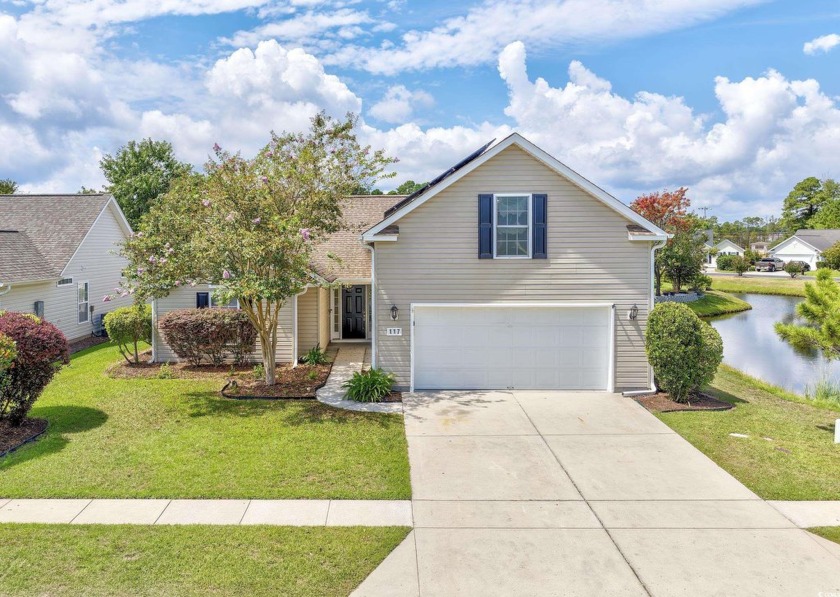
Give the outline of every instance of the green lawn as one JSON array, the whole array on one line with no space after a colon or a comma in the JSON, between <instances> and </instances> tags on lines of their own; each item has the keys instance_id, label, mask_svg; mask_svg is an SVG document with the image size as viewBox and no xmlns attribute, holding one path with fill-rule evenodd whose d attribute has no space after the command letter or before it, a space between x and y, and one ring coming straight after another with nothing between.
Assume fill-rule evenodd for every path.
<instances>
[{"instance_id":1,"label":"green lawn","mask_svg":"<svg viewBox=\"0 0 840 597\"><path fill-rule=\"evenodd\" d=\"M804 296L804 286L807 281L800 278L793 279L789 277L739 277L735 275L717 276L711 276L713 289L731 293L745 293L768 294L795 296Z\"/></svg>"},{"instance_id":2,"label":"green lawn","mask_svg":"<svg viewBox=\"0 0 840 597\"><path fill-rule=\"evenodd\" d=\"M409 529L392 527L304 528L281 527L181 526L166 527L130 526L10 525L0 525L0 543L3 547L3 565L0 574L0 595L11 597L37 595L64 596L194 596L217 595L249 597L253 595L346 596L403 540Z\"/></svg>"},{"instance_id":3,"label":"green lawn","mask_svg":"<svg viewBox=\"0 0 840 597\"><path fill-rule=\"evenodd\" d=\"M809 531L830 540L840 544L840 527L817 527L813 528L808 528Z\"/></svg>"},{"instance_id":4,"label":"green lawn","mask_svg":"<svg viewBox=\"0 0 840 597\"><path fill-rule=\"evenodd\" d=\"M38 401L31 415L48 419L51 425L46 436L0 460L0 497L245 498L305 498L404 499L410 497L409 466L402 418L397 415L349 412L326 407L314 401L235 401L219 397L220 381L113 379L104 374L105 367L121 358L114 347L102 345L74 355L71 365L62 370Z\"/></svg>"},{"instance_id":5,"label":"green lawn","mask_svg":"<svg viewBox=\"0 0 840 597\"><path fill-rule=\"evenodd\" d=\"M835 419L840 418L840 410L833 410L830 405L816 404L750 377L729 367L722 365L710 389L711 394L736 405L732 410L720 412L679 412L658 414L661 419L762 498L782 500L840 500L840 446L833 443ZM748 438L731 437L730 433L747 434Z\"/></svg>"},{"instance_id":6,"label":"green lawn","mask_svg":"<svg viewBox=\"0 0 840 597\"><path fill-rule=\"evenodd\" d=\"M739 312L751 309L752 307L749 303L724 292L712 290L713 291L707 291L703 297L687 304L696 314L702 317L707 317Z\"/></svg>"}]
</instances>

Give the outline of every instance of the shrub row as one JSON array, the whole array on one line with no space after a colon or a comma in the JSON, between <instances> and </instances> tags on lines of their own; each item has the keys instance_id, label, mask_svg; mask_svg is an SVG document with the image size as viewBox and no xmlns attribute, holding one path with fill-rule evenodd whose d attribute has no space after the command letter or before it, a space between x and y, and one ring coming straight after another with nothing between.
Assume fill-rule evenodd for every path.
<instances>
[{"instance_id":1,"label":"shrub row","mask_svg":"<svg viewBox=\"0 0 840 597\"><path fill-rule=\"evenodd\" d=\"M222 308L206 308L204 309L186 309L173 311L160 318L158 326L166 341L178 356L193 365L199 365L205 360L214 365L222 365L229 357L236 365L247 362L256 345L256 331L245 313L239 310Z\"/></svg>"},{"instance_id":2,"label":"shrub row","mask_svg":"<svg viewBox=\"0 0 840 597\"><path fill-rule=\"evenodd\" d=\"M7 420L13 427L22 423L35 402L60 366L60 362L69 362L69 346L63 333L52 324L33 315L7 311L0 311L0 360L3 365L0 369L0 420Z\"/></svg>"}]
</instances>

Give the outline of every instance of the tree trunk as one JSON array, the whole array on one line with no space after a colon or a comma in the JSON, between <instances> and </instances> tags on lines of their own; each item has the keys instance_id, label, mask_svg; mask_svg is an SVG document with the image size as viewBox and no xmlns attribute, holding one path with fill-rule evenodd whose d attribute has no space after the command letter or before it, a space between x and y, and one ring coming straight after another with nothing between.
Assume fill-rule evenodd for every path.
<instances>
[{"instance_id":1,"label":"tree trunk","mask_svg":"<svg viewBox=\"0 0 840 597\"><path fill-rule=\"evenodd\" d=\"M655 296L661 296L661 282L662 274L661 270L658 266L654 265L655 289Z\"/></svg>"},{"instance_id":2,"label":"tree trunk","mask_svg":"<svg viewBox=\"0 0 840 597\"><path fill-rule=\"evenodd\" d=\"M260 334L261 351L265 376L264 380L266 385L274 385L276 382L276 355L274 349L274 344L270 336L262 332Z\"/></svg>"},{"instance_id":3,"label":"tree trunk","mask_svg":"<svg viewBox=\"0 0 840 597\"><path fill-rule=\"evenodd\" d=\"M135 364L139 364L138 341L135 339L133 345L134 343L134 360Z\"/></svg>"}]
</instances>

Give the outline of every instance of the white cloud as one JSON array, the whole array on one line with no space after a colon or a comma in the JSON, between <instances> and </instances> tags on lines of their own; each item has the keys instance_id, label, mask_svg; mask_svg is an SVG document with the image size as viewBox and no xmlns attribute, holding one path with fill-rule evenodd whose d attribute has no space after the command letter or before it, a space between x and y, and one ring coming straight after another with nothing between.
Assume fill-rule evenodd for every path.
<instances>
[{"instance_id":1,"label":"white cloud","mask_svg":"<svg viewBox=\"0 0 840 597\"><path fill-rule=\"evenodd\" d=\"M550 2L543 0L486 0L481 5L469 9L465 15L451 18L432 30L422 31L413 30L403 34L400 46L387 40L380 49L346 45L327 58L327 63L363 68L375 73L394 74L405 70L476 65L493 61L504 46L519 39L538 49L581 45L585 43L604 44L664 31L675 30L714 18L742 7L756 4L762 0L557 0Z\"/></svg>"},{"instance_id":2,"label":"white cloud","mask_svg":"<svg viewBox=\"0 0 840 597\"><path fill-rule=\"evenodd\" d=\"M261 25L251 30L237 32L230 38L223 38L223 42L236 47L253 46L262 40L275 39L285 42L291 42L307 46L323 45L325 38L352 39L364 34L359 25L367 25L375 22L366 12L343 8L326 12L309 11L298 15L288 15L282 20Z\"/></svg>"},{"instance_id":3,"label":"white cloud","mask_svg":"<svg viewBox=\"0 0 840 597\"><path fill-rule=\"evenodd\" d=\"M409 119L417 108L427 108L434 105L434 98L428 93L422 90L411 91L402 85L395 85L388 89L382 99L371 107L370 114L375 118L383 122L394 123L404 122Z\"/></svg>"},{"instance_id":4,"label":"white cloud","mask_svg":"<svg viewBox=\"0 0 840 597\"><path fill-rule=\"evenodd\" d=\"M564 87L553 87L541 77L532 82L526 71L524 45L514 42L500 54L499 71L509 88L510 102L506 111L524 134L575 169L610 188L630 194L641 191L684 185L693 188L696 205L718 205L730 212L746 208L778 213L781 198L794 183L806 176L837 172L836 156L840 150L840 108L835 100L825 95L815 80L793 81L772 70L760 77L733 81L721 76L715 79L715 93L724 117L714 123L708 115L696 114L682 99L643 91L629 99L612 92L611 85L575 61L569 66L569 81Z\"/></svg>"},{"instance_id":5,"label":"white cloud","mask_svg":"<svg viewBox=\"0 0 840 597\"><path fill-rule=\"evenodd\" d=\"M821 53L827 53L835 47L840 45L840 34L828 34L816 38L804 44L803 49L804 54L815 55Z\"/></svg>"}]
</instances>

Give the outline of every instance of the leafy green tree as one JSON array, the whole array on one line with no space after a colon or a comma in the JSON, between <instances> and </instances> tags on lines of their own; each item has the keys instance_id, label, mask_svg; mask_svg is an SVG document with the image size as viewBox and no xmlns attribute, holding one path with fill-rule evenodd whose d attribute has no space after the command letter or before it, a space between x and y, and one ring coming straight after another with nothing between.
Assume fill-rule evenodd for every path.
<instances>
[{"instance_id":1,"label":"leafy green tree","mask_svg":"<svg viewBox=\"0 0 840 597\"><path fill-rule=\"evenodd\" d=\"M683 284L689 284L702 274L702 267L705 260L704 242L705 238L697 235L692 231L681 231L674 234L673 238L659 251L660 264L663 272L672 283L675 291L681 291Z\"/></svg>"},{"instance_id":2,"label":"leafy green tree","mask_svg":"<svg viewBox=\"0 0 840 597\"><path fill-rule=\"evenodd\" d=\"M81 195L88 195L97 194L101 191L97 191L95 188L89 188L82 185L80 189L78 190L76 194Z\"/></svg>"},{"instance_id":3,"label":"leafy green tree","mask_svg":"<svg viewBox=\"0 0 840 597\"><path fill-rule=\"evenodd\" d=\"M805 284L806 299L797 305L797 314L805 320L805 325L790 323L776 323L775 330L780 337L795 347L802 350L819 350L829 359L840 358L840 288L829 270L821 269L816 272L816 282Z\"/></svg>"},{"instance_id":4,"label":"leafy green tree","mask_svg":"<svg viewBox=\"0 0 840 597\"><path fill-rule=\"evenodd\" d=\"M118 150L115 155L106 154L100 162L100 166L109 184L105 189L113 194L131 225L136 228L142 216L147 213L155 201L169 190L172 181L191 172L193 168L188 164L178 161L174 156L172 145L166 141L155 141L149 138L138 142L132 140Z\"/></svg>"},{"instance_id":5,"label":"leafy green tree","mask_svg":"<svg viewBox=\"0 0 840 597\"><path fill-rule=\"evenodd\" d=\"M738 276L743 276L744 273L750 270L751 265L749 261L745 258L737 255L733 257L731 264L731 269L736 272Z\"/></svg>"},{"instance_id":6,"label":"leafy green tree","mask_svg":"<svg viewBox=\"0 0 840 597\"><path fill-rule=\"evenodd\" d=\"M794 188L784 200L782 215L785 226L792 231L803 228L813 228L812 220L826 203L835 200L840 200L840 186L832 179L821 180L815 177L809 177L796 184Z\"/></svg>"},{"instance_id":7,"label":"leafy green tree","mask_svg":"<svg viewBox=\"0 0 840 597\"><path fill-rule=\"evenodd\" d=\"M0 179L0 195L5 194L15 194L18 188L18 184L10 178Z\"/></svg>"},{"instance_id":8,"label":"leafy green tree","mask_svg":"<svg viewBox=\"0 0 840 597\"><path fill-rule=\"evenodd\" d=\"M822 252L822 259L831 269L840 269L840 241Z\"/></svg>"},{"instance_id":9,"label":"leafy green tree","mask_svg":"<svg viewBox=\"0 0 840 597\"><path fill-rule=\"evenodd\" d=\"M835 229L840 228L840 184L831 179L826 179L823 183L824 194L828 197L816 214L809 222L810 228L821 229Z\"/></svg>"},{"instance_id":10,"label":"leafy green tree","mask_svg":"<svg viewBox=\"0 0 840 597\"><path fill-rule=\"evenodd\" d=\"M412 180L408 180L403 183L399 185L396 189L388 192L389 195L409 195L419 190L424 187L428 183L416 183Z\"/></svg>"},{"instance_id":11,"label":"leafy green tree","mask_svg":"<svg viewBox=\"0 0 840 597\"><path fill-rule=\"evenodd\" d=\"M282 306L311 282L311 248L342 226L341 200L359 185L369 189L393 160L358 143L355 135L357 119L351 115L341 122L321 113L313 118L309 132L273 134L270 143L250 160L215 147L215 158L207 162L204 174L176 178L170 191L152 205L138 232L122 246L129 263L124 273L129 289L122 292L134 293L140 301L166 295L174 287L185 284L208 283L219 286L215 296L223 303L236 298L257 332L260 341L266 384L276 383L277 322Z\"/></svg>"}]
</instances>

